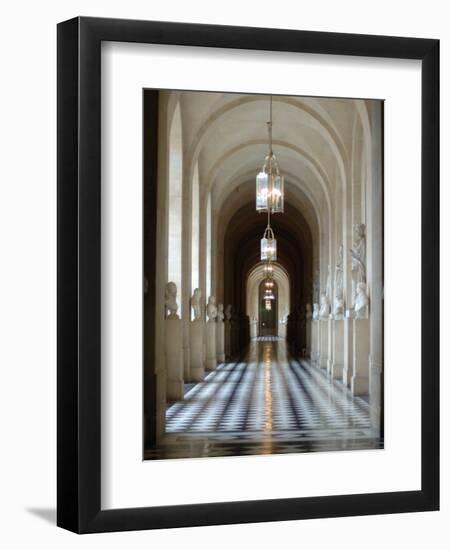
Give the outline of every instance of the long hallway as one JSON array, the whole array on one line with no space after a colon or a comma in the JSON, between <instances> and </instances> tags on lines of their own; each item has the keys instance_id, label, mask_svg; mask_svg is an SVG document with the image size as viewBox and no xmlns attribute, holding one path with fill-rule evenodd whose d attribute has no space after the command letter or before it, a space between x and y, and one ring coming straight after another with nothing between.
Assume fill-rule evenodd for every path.
<instances>
[{"instance_id":1,"label":"long hallway","mask_svg":"<svg viewBox=\"0 0 450 550\"><path fill-rule=\"evenodd\" d=\"M328 451L381 448L382 442L371 428L369 406L361 397L353 396L350 390L341 383L330 379L326 373L308 360L299 360L289 356L285 340L275 337L260 337L251 341L247 355L240 361L219 364L203 381L193 385L187 385L184 399L168 405L166 413L166 434L158 447L145 451L145 459L152 459L261 454L294 453L310 451Z\"/></svg>"}]
</instances>

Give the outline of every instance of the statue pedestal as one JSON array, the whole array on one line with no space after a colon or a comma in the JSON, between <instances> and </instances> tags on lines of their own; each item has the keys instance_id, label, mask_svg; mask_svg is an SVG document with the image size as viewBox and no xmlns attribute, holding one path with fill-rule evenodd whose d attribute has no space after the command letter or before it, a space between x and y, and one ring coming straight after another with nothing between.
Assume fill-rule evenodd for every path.
<instances>
[{"instance_id":1,"label":"statue pedestal","mask_svg":"<svg viewBox=\"0 0 450 550\"><path fill-rule=\"evenodd\" d=\"M320 368L328 368L328 350L329 330L329 326L330 322L329 319L319 319L320 329L319 328L320 339L319 364Z\"/></svg>"},{"instance_id":2,"label":"statue pedestal","mask_svg":"<svg viewBox=\"0 0 450 550\"><path fill-rule=\"evenodd\" d=\"M332 376L333 354L333 322L331 316L330 317L328 321L328 328L327 351L327 375Z\"/></svg>"},{"instance_id":3,"label":"statue pedestal","mask_svg":"<svg viewBox=\"0 0 450 550\"><path fill-rule=\"evenodd\" d=\"M224 323L224 349L225 355L227 359L230 358L231 354L231 322L227 319Z\"/></svg>"},{"instance_id":4,"label":"statue pedestal","mask_svg":"<svg viewBox=\"0 0 450 550\"><path fill-rule=\"evenodd\" d=\"M370 344L369 319L353 319L353 374L351 380L351 390L354 395L369 395L369 364Z\"/></svg>"},{"instance_id":5,"label":"statue pedestal","mask_svg":"<svg viewBox=\"0 0 450 550\"><path fill-rule=\"evenodd\" d=\"M182 328L182 323L181 319L165 319L165 349L167 376L167 382L166 387L167 399L170 401L182 400L184 396L183 365L182 342L183 337Z\"/></svg>"},{"instance_id":6,"label":"statue pedestal","mask_svg":"<svg viewBox=\"0 0 450 550\"><path fill-rule=\"evenodd\" d=\"M206 370L213 370L217 367L216 352L216 323L213 321L207 321L206 324L205 338L206 344L206 355L205 366Z\"/></svg>"},{"instance_id":7,"label":"statue pedestal","mask_svg":"<svg viewBox=\"0 0 450 550\"><path fill-rule=\"evenodd\" d=\"M333 321L334 329L333 337L332 358L331 376L335 379L340 379L343 377L344 365L344 320L338 319Z\"/></svg>"},{"instance_id":8,"label":"statue pedestal","mask_svg":"<svg viewBox=\"0 0 450 550\"><path fill-rule=\"evenodd\" d=\"M312 358L312 324L313 324L311 319L307 319L306 322L306 345L307 355Z\"/></svg>"},{"instance_id":9,"label":"statue pedestal","mask_svg":"<svg viewBox=\"0 0 450 550\"><path fill-rule=\"evenodd\" d=\"M190 349L191 353L190 370L190 377L192 381L197 382L203 380L205 373L203 356L205 323L202 319L192 320L190 326Z\"/></svg>"},{"instance_id":10,"label":"statue pedestal","mask_svg":"<svg viewBox=\"0 0 450 550\"><path fill-rule=\"evenodd\" d=\"M350 316L348 311L344 320L344 367L342 377L342 381L345 386L350 387L351 383L351 379L353 374L353 320Z\"/></svg>"},{"instance_id":11,"label":"statue pedestal","mask_svg":"<svg viewBox=\"0 0 450 550\"><path fill-rule=\"evenodd\" d=\"M191 381L191 374L190 365L191 361L190 344L190 336L189 332L190 328L190 320L182 320L183 326L183 353L182 351L183 359L183 370L184 372L183 377L185 382Z\"/></svg>"},{"instance_id":12,"label":"statue pedestal","mask_svg":"<svg viewBox=\"0 0 450 550\"><path fill-rule=\"evenodd\" d=\"M224 321L216 321L216 348L217 362L221 363L225 362L224 338Z\"/></svg>"},{"instance_id":13,"label":"statue pedestal","mask_svg":"<svg viewBox=\"0 0 450 550\"><path fill-rule=\"evenodd\" d=\"M370 406L371 425L379 434L381 429L382 399L382 363L376 363L370 355L369 360L369 384Z\"/></svg>"},{"instance_id":14,"label":"statue pedestal","mask_svg":"<svg viewBox=\"0 0 450 550\"><path fill-rule=\"evenodd\" d=\"M320 340L320 324L318 320L312 320L311 323L311 360L317 362L319 358Z\"/></svg>"}]
</instances>

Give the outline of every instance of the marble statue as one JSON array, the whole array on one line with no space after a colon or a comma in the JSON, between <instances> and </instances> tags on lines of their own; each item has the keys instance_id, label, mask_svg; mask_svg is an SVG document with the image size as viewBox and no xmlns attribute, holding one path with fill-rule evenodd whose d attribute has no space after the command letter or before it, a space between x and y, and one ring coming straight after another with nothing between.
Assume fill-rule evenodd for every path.
<instances>
[{"instance_id":1,"label":"marble statue","mask_svg":"<svg viewBox=\"0 0 450 550\"><path fill-rule=\"evenodd\" d=\"M335 268L335 294L332 313L335 319L343 318L345 309L343 293L343 245L341 244L338 251L338 255L337 262Z\"/></svg>"},{"instance_id":2,"label":"marble statue","mask_svg":"<svg viewBox=\"0 0 450 550\"><path fill-rule=\"evenodd\" d=\"M356 288L359 283L366 283L366 245L365 224L355 224L354 229L356 234L354 244L352 249L350 249L352 278L352 290L354 301L356 298Z\"/></svg>"},{"instance_id":3,"label":"marble statue","mask_svg":"<svg viewBox=\"0 0 450 550\"><path fill-rule=\"evenodd\" d=\"M321 295L320 301L320 305L319 318L322 319L327 319L329 318L330 310L330 303L326 292L322 292Z\"/></svg>"},{"instance_id":4,"label":"marble statue","mask_svg":"<svg viewBox=\"0 0 450 550\"><path fill-rule=\"evenodd\" d=\"M177 299L177 285L173 282L167 282L165 289L165 297L166 319L179 319L177 312L178 308Z\"/></svg>"},{"instance_id":5,"label":"marble statue","mask_svg":"<svg viewBox=\"0 0 450 550\"><path fill-rule=\"evenodd\" d=\"M315 321L319 320L319 305L318 303L314 303L313 306L313 317L312 317Z\"/></svg>"},{"instance_id":6,"label":"marble statue","mask_svg":"<svg viewBox=\"0 0 450 550\"><path fill-rule=\"evenodd\" d=\"M195 288L192 296L190 301L193 312L194 320L200 320L201 318L201 289L197 288Z\"/></svg>"},{"instance_id":7,"label":"marble statue","mask_svg":"<svg viewBox=\"0 0 450 550\"><path fill-rule=\"evenodd\" d=\"M227 321L231 321L232 315L232 305L230 304L228 304L225 309L225 317Z\"/></svg>"},{"instance_id":8,"label":"marble statue","mask_svg":"<svg viewBox=\"0 0 450 550\"><path fill-rule=\"evenodd\" d=\"M223 322L224 318L224 305L222 304L218 304L217 313L217 321L219 322Z\"/></svg>"},{"instance_id":9,"label":"marble statue","mask_svg":"<svg viewBox=\"0 0 450 550\"><path fill-rule=\"evenodd\" d=\"M368 318L368 314L369 298L368 299L366 284L362 282L359 282L356 287L356 294L355 305L354 310L356 318Z\"/></svg>"},{"instance_id":10,"label":"marble statue","mask_svg":"<svg viewBox=\"0 0 450 550\"><path fill-rule=\"evenodd\" d=\"M338 256L335 268L335 295L343 295L343 245L341 244L338 251Z\"/></svg>"},{"instance_id":11,"label":"marble statue","mask_svg":"<svg viewBox=\"0 0 450 550\"><path fill-rule=\"evenodd\" d=\"M214 296L210 296L208 300L207 307L206 307L208 319L208 322L216 322L217 312L216 300Z\"/></svg>"},{"instance_id":12,"label":"marble statue","mask_svg":"<svg viewBox=\"0 0 450 550\"><path fill-rule=\"evenodd\" d=\"M313 315L310 302L309 304L308 302L305 307L305 312L306 320L309 321L312 319Z\"/></svg>"},{"instance_id":13,"label":"marble statue","mask_svg":"<svg viewBox=\"0 0 450 550\"><path fill-rule=\"evenodd\" d=\"M331 276L331 268L330 264L328 264L327 279L326 284L326 288L325 290L328 300L330 300L332 296Z\"/></svg>"},{"instance_id":14,"label":"marble statue","mask_svg":"<svg viewBox=\"0 0 450 550\"><path fill-rule=\"evenodd\" d=\"M320 279L319 272L320 271L316 270L313 283L313 303L318 303L320 298L319 293L320 283Z\"/></svg>"}]
</instances>

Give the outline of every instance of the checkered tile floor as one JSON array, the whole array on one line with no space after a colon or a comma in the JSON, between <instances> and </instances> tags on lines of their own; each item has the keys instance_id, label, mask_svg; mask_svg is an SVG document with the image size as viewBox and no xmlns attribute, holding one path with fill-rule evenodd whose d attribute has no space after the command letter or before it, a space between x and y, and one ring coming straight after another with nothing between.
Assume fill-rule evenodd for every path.
<instances>
[{"instance_id":1,"label":"checkered tile floor","mask_svg":"<svg viewBox=\"0 0 450 550\"><path fill-rule=\"evenodd\" d=\"M368 405L363 399L355 397L342 385L329 379L321 370L304 360L298 360L288 356L284 340L273 337L262 337L252 341L246 361L221 364L185 394L185 400L169 405L166 415L166 435L164 440L157 448L146 451L145 458L149 459L283 453L331 450L382 448L383 442L375 436L370 426Z\"/></svg>"}]
</instances>

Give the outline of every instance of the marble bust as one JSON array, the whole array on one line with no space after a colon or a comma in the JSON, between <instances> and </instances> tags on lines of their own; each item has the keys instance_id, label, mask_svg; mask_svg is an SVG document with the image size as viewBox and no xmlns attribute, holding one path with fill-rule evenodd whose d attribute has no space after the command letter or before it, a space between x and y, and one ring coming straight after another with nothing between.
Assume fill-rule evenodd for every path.
<instances>
[{"instance_id":1,"label":"marble bust","mask_svg":"<svg viewBox=\"0 0 450 550\"><path fill-rule=\"evenodd\" d=\"M320 302L320 308L319 315L320 319L327 319L329 318L330 310L330 305L328 297L325 291L321 293Z\"/></svg>"},{"instance_id":2,"label":"marble bust","mask_svg":"<svg viewBox=\"0 0 450 550\"><path fill-rule=\"evenodd\" d=\"M305 307L305 316L307 321L310 321L313 316L312 312L311 305L310 303L307 303Z\"/></svg>"},{"instance_id":3,"label":"marble bust","mask_svg":"<svg viewBox=\"0 0 450 550\"><path fill-rule=\"evenodd\" d=\"M342 292L340 292L336 294L333 306L333 312L332 312L335 319L339 319L343 318L344 314L344 301L343 297Z\"/></svg>"},{"instance_id":4,"label":"marble bust","mask_svg":"<svg viewBox=\"0 0 450 550\"><path fill-rule=\"evenodd\" d=\"M319 320L319 305L318 303L314 303L313 306L313 315L312 317L314 321Z\"/></svg>"},{"instance_id":5,"label":"marble bust","mask_svg":"<svg viewBox=\"0 0 450 550\"><path fill-rule=\"evenodd\" d=\"M165 289L165 297L166 319L179 319L177 312L178 308L177 299L177 285L173 282L167 282Z\"/></svg>"},{"instance_id":6,"label":"marble bust","mask_svg":"<svg viewBox=\"0 0 450 550\"><path fill-rule=\"evenodd\" d=\"M224 308L223 304L218 304L217 311L217 321L219 322L223 322L224 318Z\"/></svg>"},{"instance_id":7,"label":"marble bust","mask_svg":"<svg viewBox=\"0 0 450 550\"><path fill-rule=\"evenodd\" d=\"M200 320L201 318L201 289L197 288L195 288L190 300L193 313L194 320Z\"/></svg>"},{"instance_id":8,"label":"marble bust","mask_svg":"<svg viewBox=\"0 0 450 550\"><path fill-rule=\"evenodd\" d=\"M228 304L225 309L225 317L227 322L231 321L232 315L232 305L230 304Z\"/></svg>"},{"instance_id":9,"label":"marble bust","mask_svg":"<svg viewBox=\"0 0 450 550\"><path fill-rule=\"evenodd\" d=\"M368 314L369 298L368 299L366 284L362 282L357 284L356 291L355 308L354 306L355 318L368 318Z\"/></svg>"},{"instance_id":10,"label":"marble bust","mask_svg":"<svg viewBox=\"0 0 450 550\"><path fill-rule=\"evenodd\" d=\"M208 319L208 322L216 322L217 312L216 300L214 296L210 296L208 300L207 307L206 307Z\"/></svg>"}]
</instances>

